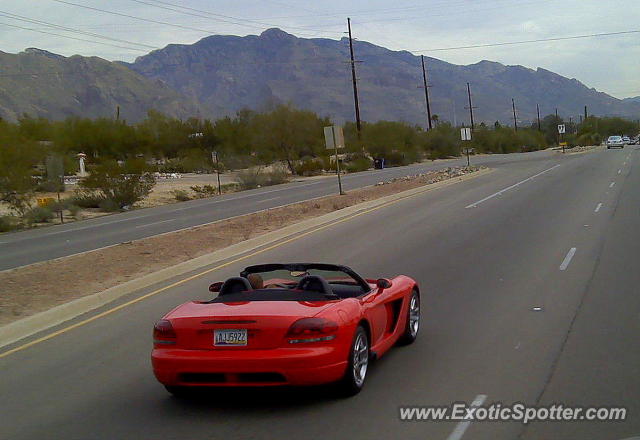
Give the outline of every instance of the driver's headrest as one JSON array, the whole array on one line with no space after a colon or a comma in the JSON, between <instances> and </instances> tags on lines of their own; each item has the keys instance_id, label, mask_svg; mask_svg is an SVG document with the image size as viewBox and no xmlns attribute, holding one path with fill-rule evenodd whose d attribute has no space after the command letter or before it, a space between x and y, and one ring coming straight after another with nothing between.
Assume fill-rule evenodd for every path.
<instances>
[{"instance_id":1,"label":"driver's headrest","mask_svg":"<svg viewBox=\"0 0 640 440\"><path fill-rule=\"evenodd\" d=\"M307 275L300 280L297 285L296 289L305 291L316 292L329 295L333 293L331 287L327 281L323 278L319 276L313 275Z\"/></svg>"},{"instance_id":2,"label":"driver's headrest","mask_svg":"<svg viewBox=\"0 0 640 440\"><path fill-rule=\"evenodd\" d=\"M219 296L247 291L253 290L251 285L247 279L243 277L233 277L226 280L220 289Z\"/></svg>"}]
</instances>

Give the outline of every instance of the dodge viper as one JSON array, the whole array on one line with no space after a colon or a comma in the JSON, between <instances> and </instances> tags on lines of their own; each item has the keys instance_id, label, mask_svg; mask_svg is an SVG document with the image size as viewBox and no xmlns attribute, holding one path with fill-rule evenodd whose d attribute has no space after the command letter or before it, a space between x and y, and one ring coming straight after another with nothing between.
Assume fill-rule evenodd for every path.
<instances>
[{"instance_id":1,"label":"dodge viper","mask_svg":"<svg viewBox=\"0 0 640 440\"><path fill-rule=\"evenodd\" d=\"M290 264L266 264L247 267L236 277L212 284L208 289L217 295L210 301L192 301L178 306L155 324L153 334L152 366L156 378L173 394L182 395L196 387L215 387L337 384L343 394L354 395L363 389L370 361L381 356L396 344L408 345L417 338L420 320L420 290L415 280L403 275L390 279L365 279L346 266L316 263L294 263Z\"/></svg>"}]
</instances>

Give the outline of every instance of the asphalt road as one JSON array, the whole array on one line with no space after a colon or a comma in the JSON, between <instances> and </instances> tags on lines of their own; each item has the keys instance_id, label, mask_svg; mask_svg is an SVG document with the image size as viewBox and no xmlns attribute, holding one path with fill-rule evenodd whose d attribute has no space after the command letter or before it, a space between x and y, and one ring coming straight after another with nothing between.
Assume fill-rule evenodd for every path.
<instances>
[{"instance_id":1,"label":"asphalt road","mask_svg":"<svg viewBox=\"0 0 640 440\"><path fill-rule=\"evenodd\" d=\"M67 224L8 234L0 235L0 271L103 247L215 221L252 212L337 193L337 181L334 177L306 180L211 198L140 210ZM349 190L371 185L383 180L450 166L467 164L465 159L449 161L349 174L343 177L344 190ZM518 161L547 158L556 153L545 151L521 154L480 156L473 158L473 163L494 166L504 166Z\"/></svg>"},{"instance_id":2,"label":"asphalt road","mask_svg":"<svg viewBox=\"0 0 640 440\"><path fill-rule=\"evenodd\" d=\"M637 344L640 331L640 271L636 270L640 247L640 161L637 147L586 154L518 161L479 178L415 196L277 247L183 284L42 342L0 358L0 439L258 439L305 438L360 439L623 439L640 435L640 351ZM421 282L423 319L419 339L412 346L395 349L372 365L365 389L353 399L337 399L326 387L294 390L225 391L186 401L170 397L152 376L149 359L152 322L184 300L208 298L207 284L238 273L243 266L260 262L297 260L345 263L370 278L405 273ZM625 422L537 422L525 425L513 422L400 422L399 406L447 405L474 400L485 395L485 403L510 403L623 406L629 411Z\"/></svg>"}]
</instances>

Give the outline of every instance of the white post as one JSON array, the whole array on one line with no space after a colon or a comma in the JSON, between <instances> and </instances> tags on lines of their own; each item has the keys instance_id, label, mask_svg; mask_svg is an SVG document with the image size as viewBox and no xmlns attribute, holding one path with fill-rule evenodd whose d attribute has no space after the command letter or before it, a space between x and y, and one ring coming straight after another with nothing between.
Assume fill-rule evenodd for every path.
<instances>
[{"instance_id":1,"label":"white post","mask_svg":"<svg viewBox=\"0 0 640 440\"><path fill-rule=\"evenodd\" d=\"M84 153L80 153L77 155L79 159L79 164L80 170L79 175L80 177L84 177L87 175L85 167L85 160L86 156Z\"/></svg>"}]
</instances>

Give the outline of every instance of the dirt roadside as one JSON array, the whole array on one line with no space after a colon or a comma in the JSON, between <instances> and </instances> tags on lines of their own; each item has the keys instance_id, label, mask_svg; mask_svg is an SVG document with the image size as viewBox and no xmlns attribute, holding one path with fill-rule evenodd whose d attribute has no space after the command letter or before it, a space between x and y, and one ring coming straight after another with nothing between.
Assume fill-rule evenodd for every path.
<instances>
[{"instance_id":1,"label":"dirt roadside","mask_svg":"<svg viewBox=\"0 0 640 440\"><path fill-rule=\"evenodd\" d=\"M310 218L411 189L454 178L477 171L477 167L465 168L448 168L414 176L408 176L352 191L342 196L334 195L250 214L180 231L139 240L85 253L0 272L0 326L7 324L72 300L102 291L119 284L229 246Z\"/></svg>"}]
</instances>

